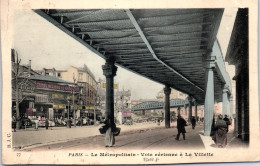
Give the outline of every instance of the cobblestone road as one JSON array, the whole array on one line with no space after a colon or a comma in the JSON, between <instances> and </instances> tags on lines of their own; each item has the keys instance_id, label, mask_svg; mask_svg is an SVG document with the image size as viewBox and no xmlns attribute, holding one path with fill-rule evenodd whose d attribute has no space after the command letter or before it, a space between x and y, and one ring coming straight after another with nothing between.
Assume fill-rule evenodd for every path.
<instances>
[{"instance_id":1,"label":"cobblestone road","mask_svg":"<svg viewBox=\"0 0 260 166\"><path fill-rule=\"evenodd\" d=\"M161 150L180 149L186 148L189 149L204 149L203 143L199 135L202 129L202 126L199 126L193 131L189 125L187 128L186 140L180 139L180 141L175 140L177 133L176 127L167 129L162 127L158 128L159 127L154 128L131 131L123 133L116 137L116 143L114 147L108 148L111 150L133 150L137 149L144 150L163 149ZM26 151L59 150L82 150L87 149L96 150L107 149L104 146L104 136L100 135L99 136L95 136L64 142L46 145L38 147L25 149Z\"/></svg>"}]
</instances>

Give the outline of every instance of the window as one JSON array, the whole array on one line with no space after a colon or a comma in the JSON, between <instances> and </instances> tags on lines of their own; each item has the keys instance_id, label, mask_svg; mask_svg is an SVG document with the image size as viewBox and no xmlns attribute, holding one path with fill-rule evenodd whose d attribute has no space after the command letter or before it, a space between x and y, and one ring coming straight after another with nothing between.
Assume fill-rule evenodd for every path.
<instances>
[{"instance_id":1,"label":"window","mask_svg":"<svg viewBox=\"0 0 260 166\"><path fill-rule=\"evenodd\" d=\"M61 73L58 73L57 76L60 77L61 77Z\"/></svg>"},{"instance_id":2,"label":"window","mask_svg":"<svg viewBox=\"0 0 260 166\"><path fill-rule=\"evenodd\" d=\"M78 78L78 80L82 80L83 76L83 73L79 73Z\"/></svg>"}]
</instances>

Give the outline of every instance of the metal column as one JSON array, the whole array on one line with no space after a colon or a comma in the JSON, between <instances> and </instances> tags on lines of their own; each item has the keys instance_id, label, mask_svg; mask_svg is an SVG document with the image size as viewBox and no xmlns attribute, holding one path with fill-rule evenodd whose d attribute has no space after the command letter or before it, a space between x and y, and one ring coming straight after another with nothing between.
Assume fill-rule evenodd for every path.
<instances>
[{"instance_id":1,"label":"metal column","mask_svg":"<svg viewBox=\"0 0 260 166\"><path fill-rule=\"evenodd\" d=\"M215 58L214 56L210 56L206 61L207 62L206 67L206 73L207 71L206 78L206 89L205 104L204 121L204 135L206 136L210 136L211 129L214 112L214 73L213 69L215 68Z\"/></svg>"},{"instance_id":2,"label":"metal column","mask_svg":"<svg viewBox=\"0 0 260 166\"><path fill-rule=\"evenodd\" d=\"M222 113L223 115L227 115L227 111L228 97L228 93L227 95L228 90L226 86L223 88L223 90L222 94L223 92L222 96L223 94L222 98L223 96L222 107Z\"/></svg>"},{"instance_id":3,"label":"metal column","mask_svg":"<svg viewBox=\"0 0 260 166\"><path fill-rule=\"evenodd\" d=\"M182 113L180 113L181 108L179 106L177 109L177 114L178 116Z\"/></svg>"},{"instance_id":4,"label":"metal column","mask_svg":"<svg viewBox=\"0 0 260 166\"><path fill-rule=\"evenodd\" d=\"M166 128L170 128L170 96L171 90L169 86L167 84L164 89L165 99L165 126Z\"/></svg>"},{"instance_id":5,"label":"metal column","mask_svg":"<svg viewBox=\"0 0 260 166\"><path fill-rule=\"evenodd\" d=\"M105 65L102 66L103 72L103 73L106 77L106 118L110 120L111 123L114 123L114 77L116 74L117 68L114 64L114 60L112 58L108 58L106 61Z\"/></svg>"},{"instance_id":6,"label":"metal column","mask_svg":"<svg viewBox=\"0 0 260 166\"><path fill-rule=\"evenodd\" d=\"M233 98L232 94L229 98L230 108L230 118L233 119Z\"/></svg>"},{"instance_id":7,"label":"metal column","mask_svg":"<svg viewBox=\"0 0 260 166\"><path fill-rule=\"evenodd\" d=\"M192 97L190 96L188 97L189 103L189 112L188 121L191 122L192 118Z\"/></svg>"},{"instance_id":8,"label":"metal column","mask_svg":"<svg viewBox=\"0 0 260 166\"><path fill-rule=\"evenodd\" d=\"M195 116L196 122L198 118L197 109L197 102L196 101L194 102L195 108Z\"/></svg>"}]
</instances>

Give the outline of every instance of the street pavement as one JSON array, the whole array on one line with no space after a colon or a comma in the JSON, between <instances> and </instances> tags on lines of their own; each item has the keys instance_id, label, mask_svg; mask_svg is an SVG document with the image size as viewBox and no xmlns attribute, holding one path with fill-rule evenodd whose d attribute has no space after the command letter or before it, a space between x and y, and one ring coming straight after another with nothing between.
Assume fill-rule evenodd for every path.
<instances>
[{"instance_id":1,"label":"street pavement","mask_svg":"<svg viewBox=\"0 0 260 166\"><path fill-rule=\"evenodd\" d=\"M100 125L96 126L88 126L78 127L80 126L74 127L72 126L71 128L63 127L51 127L47 130L44 128L40 128L37 130L33 128L28 128L25 130L17 130L17 132L13 132L13 140L12 144L14 149L22 149L30 147L34 147L46 144L50 144L62 142L65 142L76 139L89 137L94 136L101 135L98 129L102 126ZM119 125L117 126L121 128L121 134L134 130L138 130L150 128L161 128L165 125L162 122L160 126L157 125L157 123L149 122L151 123L137 123L133 125ZM171 124L171 126L176 126L176 122Z\"/></svg>"},{"instance_id":2,"label":"street pavement","mask_svg":"<svg viewBox=\"0 0 260 166\"><path fill-rule=\"evenodd\" d=\"M214 143L210 137L203 136L203 125L197 125L194 131L190 126L186 126L186 140L183 139L181 134L179 141L175 140L177 133L176 122L171 124L171 128L166 129L163 122L159 127L156 123L150 123L137 124L129 126L120 125L121 131L120 135L115 137L116 141L115 146L109 149L122 150L133 150L137 149L142 150L164 149L162 150L179 149L215 149ZM104 145L104 135L101 135L98 130L101 126L84 126L82 127L74 127L70 128L60 127L54 127L47 130L45 128L41 128L37 131L32 128L15 132L13 132L13 145L14 149L28 151L63 150L80 150L85 149L98 150L107 149ZM228 144L227 148L246 147L246 145L233 136L233 127L231 126L228 136Z\"/></svg>"},{"instance_id":3,"label":"street pavement","mask_svg":"<svg viewBox=\"0 0 260 166\"><path fill-rule=\"evenodd\" d=\"M114 147L110 147L110 149L117 150L133 150L137 149L142 150L151 150L156 149L156 150L160 149L164 150L177 149L204 149L204 146L199 134L201 131L203 126L198 126L195 130L191 129L191 126L186 127L186 140L183 140L182 135L179 141L175 140L177 133L176 127L169 128L167 129L162 126L160 127L156 127L146 128L133 130L126 132L121 133L119 136L115 137L116 143ZM67 142L63 142L34 147L23 149L26 151L32 151L32 152L36 151L57 150L81 150L85 149L98 150L107 149L104 145L104 135L98 135L69 141Z\"/></svg>"},{"instance_id":4,"label":"street pavement","mask_svg":"<svg viewBox=\"0 0 260 166\"><path fill-rule=\"evenodd\" d=\"M229 132L227 134L227 144L226 148L246 148L248 147L248 143L244 142L240 139L237 138L234 134L234 125L233 123L230 127L229 125ZM206 149L215 149L218 147L216 147L214 142L211 137L203 136L203 131L201 135L200 133L200 136Z\"/></svg>"}]
</instances>

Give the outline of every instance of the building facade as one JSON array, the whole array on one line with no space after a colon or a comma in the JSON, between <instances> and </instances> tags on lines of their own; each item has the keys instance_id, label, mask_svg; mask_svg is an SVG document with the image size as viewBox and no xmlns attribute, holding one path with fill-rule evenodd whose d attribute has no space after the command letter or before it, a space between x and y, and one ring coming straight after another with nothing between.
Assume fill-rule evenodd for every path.
<instances>
[{"instance_id":1,"label":"building facade","mask_svg":"<svg viewBox=\"0 0 260 166\"><path fill-rule=\"evenodd\" d=\"M249 135L250 131L249 124L249 56L248 49L249 45L248 40L248 8L243 9L238 9L238 10L233 29L225 60L231 65L235 65L236 71L234 78L232 79L236 81L236 105L235 126L235 134L245 142L249 142ZM234 99L231 98L232 103Z\"/></svg>"},{"instance_id":2,"label":"building facade","mask_svg":"<svg viewBox=\"0 0 260 166\"><path fill-rule=\"evenodd\" d=\"M24 117L35 118L39 116L42 117L48 118L53 121L55 118L66 117L73 117L73 104L72 106L73 100L74 95L75 109L77 112L81 109L79 105L78 106L80 88L74 86L70 83L64 81L55 77L38 75L32 75L25 83L23 78L18 78L18 84L24 82L19 91L19 111L20 117ZM16 113L16 101L15 92L16 94L15 86L13 86L13 97L12 95L13 102L12 107L13 105L13 113Z\"/></svg>"},{"instance_id":3,"label":"building facade","mask_svg":"<svg viewBox=\"0 0 260 166\"><path fill-rule=\"evenodd\" d=\"M43 70L42 71L38 71L43 75L47 75L57 77L68 82L76 84L81 87L82 87L80 94L81 96L81 105L83 105L89 108L93 108L96 103L97 93L97 82L95 79L95 77L86 65L85 65L81 68L71 66L66 70L56 70L55 68L49 69L43 68Z\"/></svg>"},{"instance_id":4,"label":"building facade","mask_svg":"<svg viewBox=\"0 0 260 166\"><path fill-rule=\"evenodd\" d=\"M170 100L176 99L180 99L185 100L188 96L185 94L174 89L171 89ZM162 102L164 102L165 95L162 89L161 91L159 91L156 97L157 99L157 101Z\"/></svg>"},{"instance_id":5,"label":"building facade","mask_svg":"<svg viewBox=\"0 0 260 166\"><path fill-rule=\"evenodd\" d=\"M115 94L115 98L114 96L115 102L115 116L118 124L124 124L127 120L131 120L131 91L129 90L118 90Z\"/></svg>"},{"instance_id":6,"label":"building facade","mask_svg":"<svg viewBox=\"0 0 260 166\"><path fill-rule=\"evenodd\" d=\"M131 119L131 91L129 90L119 90L119 85L120 84L116 83L114 85L114 114L115 120L117 124L123 124L127 121L125 120ZM98 84L98 107L101 111L104 118L106 117L105 113L106 103L106 81L103 79L99 79Z\"/></svg>"}]
</instances>

